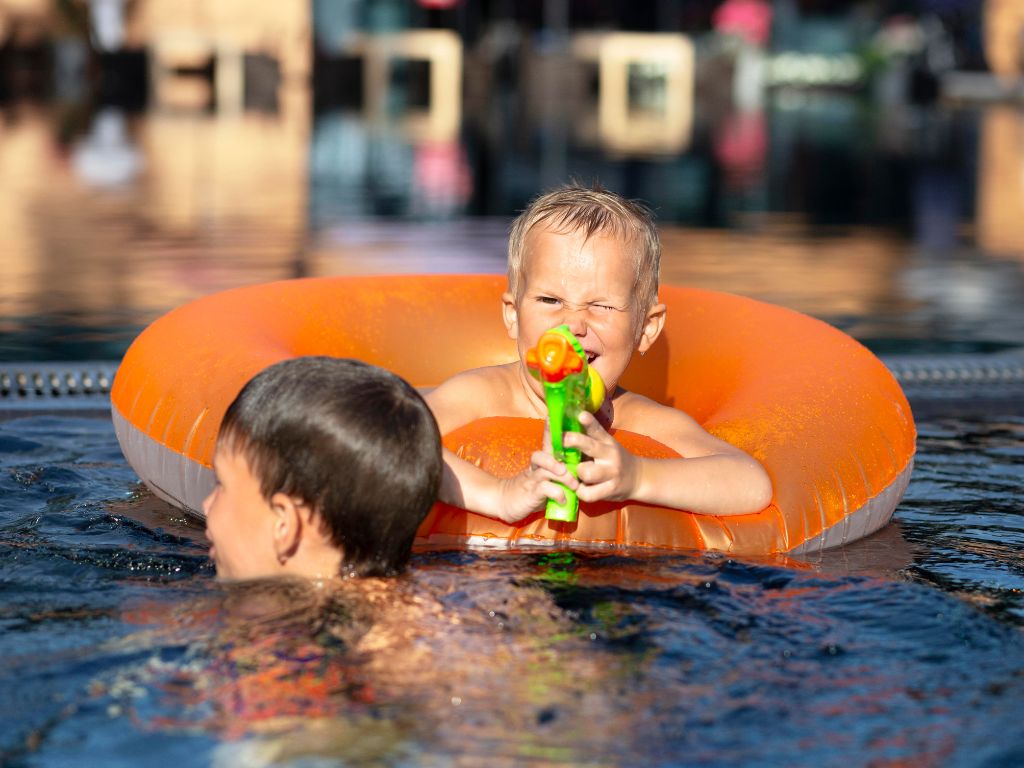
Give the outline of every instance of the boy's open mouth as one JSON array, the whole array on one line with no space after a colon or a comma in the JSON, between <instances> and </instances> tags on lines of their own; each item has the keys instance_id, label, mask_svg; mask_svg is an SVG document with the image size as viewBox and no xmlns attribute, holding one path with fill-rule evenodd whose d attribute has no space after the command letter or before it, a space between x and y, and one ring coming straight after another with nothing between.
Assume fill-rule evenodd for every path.
<instances>
[{"instance_id":1,"label":"boy's open mouth","mask_svg":"<svg viewBox=\"0 0 1024 768\"><path fill-rule=\"evenodd\" d=\"M592 364L596 359L598 357L597 353L587 351L586 353L588 365Z\"/></svg>"}]
</instances>

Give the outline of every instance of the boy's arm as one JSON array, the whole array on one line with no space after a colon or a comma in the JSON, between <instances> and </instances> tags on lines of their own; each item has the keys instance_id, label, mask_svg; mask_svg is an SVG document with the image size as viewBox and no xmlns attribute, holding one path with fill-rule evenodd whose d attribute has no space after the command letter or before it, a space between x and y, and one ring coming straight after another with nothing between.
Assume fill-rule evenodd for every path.
<instances>
[{"instance_id":1,"label":"boy's arm","mask_svg":"<svg viewBox=\"0 0 1024 768\"><path fill-rule=\"evenodd\" d=\"M579 481L548 453L537 451L532 454L530 467L514 477L499 478L460 458L445 447L443 451L444 466L439 496L441 501L509 523L515 523L542 509L550 497L564 504L565 496L560 483L575 490Z\"/></svg>"},{"instance_id":2,"label":"boy's arm","mask_svg":"<svg viewBox=\"0 0 1024 768\"><path fill-rule=\"evenodd\" d=\"M768 505L772 497L771 481L761 464L738 448L709 434L684 412L650 403L632 412L628 429L656 438L686 458L675 459L650 459L635 456L626 451L589 413L580 417L587 434L565 435L565 442L579 448L592 459L580 464L578 474L581 485L577 492L580 499L586 501L633 499L640 502L719 516L754 513Z\"/></svg>"},{"instance_id":3,"label":"boy's arm","mask_svg":"<svg viewBox=\"0 0 1024 768\"><path fill-rule=\"evenodd\" d=\"M564 503L565 497L559 482L575 490L579 481L548 452L538 451L532 454L530 467L512 478L499 478L460 458L453 451L443 448L444 465L439 496L441 501L511 523L521 520L541 509L550 497ZM477 370L459 374L433 390L425 398L435 417L442 435L485 415L492 415L496 410L491 402L495 385L486 372ZM550 445L550 439L546 436L546 444Z\"/></svg>"}]
</instances>

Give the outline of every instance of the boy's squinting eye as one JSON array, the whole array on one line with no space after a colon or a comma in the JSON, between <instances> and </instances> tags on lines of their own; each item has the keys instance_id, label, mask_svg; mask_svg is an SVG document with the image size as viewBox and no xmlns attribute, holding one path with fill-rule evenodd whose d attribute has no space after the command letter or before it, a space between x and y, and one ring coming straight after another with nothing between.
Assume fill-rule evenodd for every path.
<instances>
[{"instance_id":1,"label":"boy's squinting eye","mask_svg":"<svg viewBox=\"0 0 1024 768\"><path fill-rule=\"evenodd\" d=\"M560 300L553 297L547 296L537 296L537 301L543 304L551 305L560 304Z\"/></svg>"}]
</instances>

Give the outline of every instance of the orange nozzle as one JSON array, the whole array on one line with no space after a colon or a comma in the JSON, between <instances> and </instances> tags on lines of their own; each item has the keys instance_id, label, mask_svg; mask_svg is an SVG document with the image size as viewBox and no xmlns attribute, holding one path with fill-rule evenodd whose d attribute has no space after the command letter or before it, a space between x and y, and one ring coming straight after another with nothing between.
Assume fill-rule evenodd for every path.
<instances>
[{"instance_id":1,"label":"orange nozzle","mask_svg":"<svg viewBox=\"0 0 1024 768\"><path fill-rule=\"evenodd\" d=\"M559 333L547 332L542 335L535 348L527 351L526 362L528 367L540 371L544 380L551 382L559 381L569 374L578 373L583 370L583 360L576 352L569 341Z\"/></svg>"}]
</instances>

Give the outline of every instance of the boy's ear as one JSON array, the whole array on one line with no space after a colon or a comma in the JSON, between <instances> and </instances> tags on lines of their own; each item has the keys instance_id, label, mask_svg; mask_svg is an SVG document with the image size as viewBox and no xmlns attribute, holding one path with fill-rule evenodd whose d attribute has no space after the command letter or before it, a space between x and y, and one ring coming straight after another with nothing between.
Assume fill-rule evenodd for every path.
<instances>
[{"instance_id":1,"label":"boy's ear","mask_svg":"<svg viewBox=\"0 0 1024 768\"><path fill-rule=\"evenodd\" d=\"M515 297L511 292L504 292L501 297L503 318L509 337L515 341L518 337L518 315Z\"/></svg>"},{"instance_id":2,"label":"boy's ear","mask_svg":"<svg viewBox=\"0 0 1024 768\"><path fill-rule=\"evenodd\" d=\"M273 517L272 529L274 550L279 563L283 566L298 550L301 542L303 521L298 503L290 496L282 492L277 492L270 498L270 506Z\"/></svg>"},{"instance_id":3,"label":"boy's ear","mask_svg":"<svg viewBox=\"0 0 1024 768\"><path fill-rule=\"evenodd\" d=\"M667 307L663 304L659 303L652 306L648 311L642 327L637 347L638 351L643 354L652 346L663 330L665 322Z\"/></svg>"}]
</instances>

